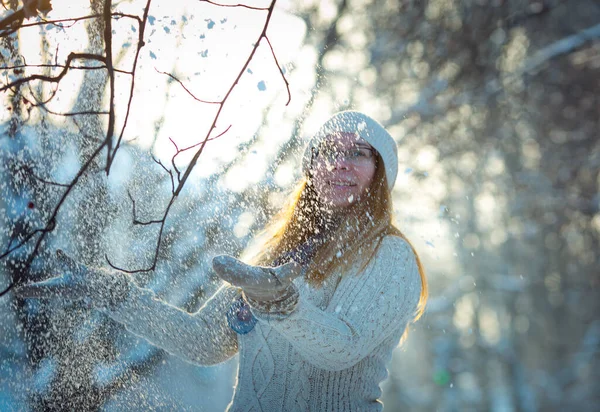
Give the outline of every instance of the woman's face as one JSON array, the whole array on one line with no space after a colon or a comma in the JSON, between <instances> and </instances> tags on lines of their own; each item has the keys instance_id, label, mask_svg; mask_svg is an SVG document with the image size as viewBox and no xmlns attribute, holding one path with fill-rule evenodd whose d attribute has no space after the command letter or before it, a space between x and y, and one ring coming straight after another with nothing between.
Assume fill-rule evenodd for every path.
<instances>
[{"instance_id":1,"label":"woman's face","mask_svg":"<svg viewBox=\"0 0 600 412\"><path fill-rule=\"evenodd\" d=\"M376 170L376 157L375 150L363 139L354 133L339 132L328 136L318 148L312 167L312 180L316 194L322 202L330 206L335 210L345 208L358 201L364 196L371 184Z\"/></svg>"}]
</instances>

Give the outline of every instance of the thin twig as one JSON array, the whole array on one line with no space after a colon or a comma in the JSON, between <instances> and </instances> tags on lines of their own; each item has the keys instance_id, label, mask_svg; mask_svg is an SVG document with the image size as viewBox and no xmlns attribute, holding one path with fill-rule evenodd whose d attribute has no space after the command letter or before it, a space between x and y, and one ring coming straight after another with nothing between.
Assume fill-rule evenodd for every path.
<instances>
[{"instance_id":1,"label":"thin twig","mask_svg":"<svg viewBox=\"0 0 600 412\"><path fill-rule=\"evenodd\" d=\"M210 138L206 140L207 142L210 141L214 140L222 136L229 131L232 126L233 125L229 125L225 130L218 135ZM182 149L178 149L178 151L177 155L182 152L189 150L198 146L204 142L200 142Z\"/></svg>"},{"instance_id":2,"label":"thin twig","mask_svg":"<svg viewBox=\"0 0 600 412\"><path fill-rule=\"evenodd\" d=\"M279 64L279 63L273 48L268 36L265 35L265 38L269 46L272 55L278 68L282 78L285 82L286 88L288 95L288 100L285 105L288 106L291 101L291 94L289 86L289 83L284 74L283 70Z\"/></svg>"},{"instance_id":3,"label":"thin twig","mask_svg":"<svg viewBox=\"0 0 600 412\"><path fill-rule=\"evenodd\" d=\"M110 112L102 111L90 111L68 112L65 113L55 112L49 109L43 104L40 104L35 106L40 107L50 114L59 116L68 117L84 115L110 115Z\"/></svg>"},{"instance_id":4,"label":"thin twig","mask_svg":"<svg viewBox=\"0 0 600 412\"><path fill-rule=\"evenodd\" d=\"M210 0L200 0L198 1L203 2L211 4L219 7L234 8L245 8L253 10L257 10L266 11L270 9L268 8L264 8L251 6L243 4L234 4L230 5L226 4L220 4Z\"/></svg>"},{"instance_id":5,"label":"thin twig","mask_svg":"<svg viewBox=\"0 0 600 412\"><path fill-rule=\"evenodd\" d=\"M12 70L24 68L57 68L64 69L68 66L57 64L41 64L37 65L23 64L24 65L10 66L0 67L0 70ZM99 66L70 66L69 69L82 70L102 70L107 68L104 64ZM113 68L114 71L122 74L126 74L131 75L131 72L115 68Z\"/></svg>"},{"instance_id":6,"label":"thin twig","mask_svg":"<svg viewBox=\"0 0 600 412\"><path fill-rule=\"evenodd\" d=\"M230 129L232 125L229 125L223 132L216 136L210 138L206 138L202 141L188 147L180 149L174 140L170 136L169 139L174 146L176 150L175 154L172 156L171 161L174 170L176 170L178 183L180 182L181 178L180 170L177 168L175 159L183 152L199 146L208 142L216 139L224 135Z\"/></svg>"},{"instance_id":7,"label":"thin twig","mask_svg":"<svg viewBox=\"0 0 600 412\"><path fill-rule=\"evenodd\" d=\"M162 241L162 234L164 230L166 219L174 202L176 197L172 196L170 201L164 213L163 217L160 221L160 227L152 263L150 266L144 269L130 270L118 267L111 262L105 254L106 261L112 268L129 274L144 273L149 272L155 270L158 259L159 252Z\"/></svg>"},{"instance_id":8,"label":"thin twig","mask_svg":"<svg viewBox=\"0 0 600 412\"><path fill-rule=\"evenodd\" d=\"M140 221L137 217L136 208L136 204L135 200L131 194L129 190L127 190L127 193L129 197L132 202L132 206L133 222L134 225L147 225L156 224L161 222L160 220L142 221Z\"/></svg>"},{"instance_id":9,"label":"thin twig","mask_svg":"<svg viewBox=\"0 0 600 412\"><path fill-rule=\"evenodd\" d=\"M30 83L27 84L29 89L30 95L35 101L35 103L31 105L34 107L38 107L40 105L44 105L48 103L49 101L53 99L56 94L58 90L58 87L51 91L50 96L46 99L48 100L40 100L35 94L32 88Z\"/></svg>"},{"instance_id":10,"label":"thin twig","mask_svg":"<svg viewBox=\"0 0 600 412\"><path fill-rule=\"evenodd\" d=\"M173 193L175 188L174 183L174 179L172 171L165 167L161 161L157 159L152 155L152 159L159 165L169 174L171 182L171 192Z\"/></svg>"},{"instance_id":11,"label":"thin twig","mask_svg":"<svg viewBox=\"0 0 600 412\"><path fill-rule=\"evenodd\" d=\"M180 179L180 172L176 165L175 160L175 159L179 153L180 152L178 146L174 140L170 137L168 138L175 147L176 151L176 153L172 156L171 161L173 168L177 174L177 179L179 185Z\"/></svg>"},{"instance_id":12,"label":"thin twig","mask_svg":"<svg viewBox=\"0 0 600 412\"><path fill-rule=\"evenodd\" d=\"M47 229L37 229L24 236L26 237L20 242L12 247L8 247L6 251L0 254L0 259L2 259L9 255L13 252L17 250L29 242L29 240L39 233L47 232ZM2 296L11 289L13 285L12 284L4 291L0 292L0 297ZM10 246L12 243L12 238L9 245Z\"/></svg>"},{"instance_id":13,"label":"thin twig","mask_svg":"<svg viewBox=\"0 0 600 412\"><path fill-rule=\"evenodd\" d=\"M29 27L40 26L50 24L60 28L70 28L76 23L84 20L103 17L104 14L94 14L73 18L50 20L41 19L40 21L33 23L29 23L20 25L19 28L25 28ZM139 16L132 15L123 13L116 12L111 14L111 16L116 17L125 17L133 19L140 21ZM73 23L69 25L62 25L57 23L69 22Z\"/></svg>"},{"instance_id":14,"label":"thin twig","mask_svg":"<svg viewBox=\"0 0 600 412\"><path fill-rule=\"evenodd\" d=\"M221 101L209 101L197 98L178 78L173 75L166 72L159 71L159 70L155 68L156 71L161 74L169 76L172 80L174 80L179 83L184 90L195 100L202 103L211 104L221 104Z\"/></svg>"},{"instance_id":15,"label":"thin twig","mask_svg":"<svg viewBox=\"0 0 600 412\"><path fill-rule=\"evenodd\" d=\"M68 187L68 184L60 183L44 179L36 175L33 170L33 167L24 165L23 165L16 169L16 173L22 170L26 172L36 180L40 181L42 183L55 186L64 187Z\"/></svg>"},{"instance_id":16,"label":"thin twig","mask_svg":"<svg viewBox=\"0 0 600 412\"><path fill-rule=\"evenodd\" d=\"M142 20L138 18L138 40L136 53L134 58L133 65L131 72L131 83L129 93L129 98L124 121L116 144L106 170L107 174L109 173L112 163L121 144L129 119L135 84L135 75L140 52L143 46L145 45L144 38L145 29L148 18L148 14L151 2L151 0L148 0L144 9Z\"/></svg>"}]
</instances>

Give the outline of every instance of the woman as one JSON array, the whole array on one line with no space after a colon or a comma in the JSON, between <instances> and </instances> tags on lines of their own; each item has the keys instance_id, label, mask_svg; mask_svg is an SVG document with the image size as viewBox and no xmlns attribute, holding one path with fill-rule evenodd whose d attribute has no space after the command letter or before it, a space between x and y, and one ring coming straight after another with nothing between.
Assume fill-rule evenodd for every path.
<instances>
[{"instance_id":1,"label":"woman","mask_svg":"<svg viewBox=\"0 0 600 412\"><path fill-rule=\"evenodd\" d=\"M381 411L379 383L388 375L385 366L409 323L422 314L427 296L427 286L420 262L411 245L393 224L390 191L394 184L398 168L395 142L380 124L362 113L349 111L336 114L325 123L308 145L303 158L304 174L288 205L267 229L250 266L228 256L217 256L212 263L216 273L227 282L193 315L157 300L151 291L137 287L123 273L92 270L77 264L61 253L57 259L66 273L61 278L20 287L21 296L85 299L136 334L180 357L202 365L218 364L239 352L238 382L229 411Z\"/></svg>"}]
</instances>

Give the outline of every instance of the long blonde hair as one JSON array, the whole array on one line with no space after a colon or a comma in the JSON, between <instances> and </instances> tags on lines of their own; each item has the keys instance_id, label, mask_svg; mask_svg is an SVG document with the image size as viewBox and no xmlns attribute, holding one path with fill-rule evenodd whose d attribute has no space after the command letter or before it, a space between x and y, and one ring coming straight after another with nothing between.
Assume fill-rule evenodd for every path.
<instances>
[{"instance_id":1,"label":"long blonde hair","mask_svg":"<svg viewBox=\"0 0 600 412\"><path fill-rule=\"evenodd\" d=\"M381 240L388 235L398 236L406 241L414 252L421 280L421 293L414 319L417 320L423 313L428 295L428 288L424 269L420 259L412 244L394 224L391 194L388 186L382 159L376 153L376 171L370 186L362 200L358 200L346 209L341 222L333 223L335 217L329 208L325 208L319 200L312 184L310 176L304 176L299 182L279 214L274 217L260 236L263 240L259 246L257 255L250 259L252 264L269 265L278 257L301 246L313 236L323 231L331 231L326 242L319 248L308 269L307 278L308 282L317 287L321 286L324 280L336 270L340 268L345 269L359 260L362 264L359 273L365 268L376 252Z\"/></svg>"}]
</instances>

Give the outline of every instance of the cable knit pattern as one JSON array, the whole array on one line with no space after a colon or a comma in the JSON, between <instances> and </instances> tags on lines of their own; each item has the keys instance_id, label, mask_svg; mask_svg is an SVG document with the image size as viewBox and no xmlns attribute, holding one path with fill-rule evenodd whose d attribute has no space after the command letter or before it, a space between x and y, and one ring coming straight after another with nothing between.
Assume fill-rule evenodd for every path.
<instances>
[{"instance_id":1,"label":"cable knit pattern","mask_svg":"<svg viewBox=\"0 0 600 412\"><path fill-rule=\"evenodd\" d=\"M365 269L365 273L354 279L345 278L330 305L335 306L334 314L322 310L302 296L295 312L283 321L271 320L268 314L255 313L258 319L267 322L280 333L311 363L325 369L335 371L349 368L369 354L393 332L399 325L398 321L404 320L404 324L414 314L419 295L418 271L412 250L401 238L389 237L383 240L377 255Z\"/></svg>"},{"instance_id":2,"label":"cable knit pattern","mask_svg":"<svg viewBox=\"0 0 600 412\"><path fill-rule=\"evenodd\" d=\"M407 324L413 318L419 300L421 284L415 257L409 245L397 236L387 236L381 243L374 257L360 274L360 264L343 274L334 273L321 288L314 288L301 279L294 280L300 295L297 309L286 318L274 317L251 308L259 323L248 334L236 336L227 326L225 315L229 306L240 294L233 288L222 288L195 314L189 314L155 299L151 292L136 288L124 304L116 310L107 312L110 316L126 325L128 329L170 352L196 363L208 365L223 361L239 350L240 355L237 385L229 411L380 411L383 407L378 400L381 395L380 382L387 377L386 365Z\"/></svg>"},{"instance_id":3,"label":"cable knit pattern","mask_svg":"<svg viewBox=\"0 0 600 412\"><path fill-rule=\"evenodd\" d=\"M270 318L268 314L252 310L260 322L266 323L278 332L300 355L304 361L312 366L308 376L294 376L293 381L300 386L303 380L315 380L316 384L311 389L310 410L319 411L380 410L382 405L376 401L382 395L378 385L388 375L385 367L408 322L414 315L420 295L420 278L415 257L409 245L398 237L388 236L382 242L374 258L360 274L352 273L345 274L324 311L319 307L321 302L313 301L306 288L300 287L300 300L295 312L285 319ZM286 410L304 410L290 407Z\"/></svg>"},{"instance_id":4,"label":"cable knit pattern","mask_svg":"<svg viewBox=\"0 0 600 412\"><path fill-rule=\"evenodd\" d=\"M260 399L271 381L274 374L275 368L273 357L268 342L268 333L271 331L267 328L266 332L262 327L258 327L256 335L261 341L260 346L264 348L264 350L259 350L256 356L252 357L251 373L254 391Z\"/></svg>"}]
</instances>

